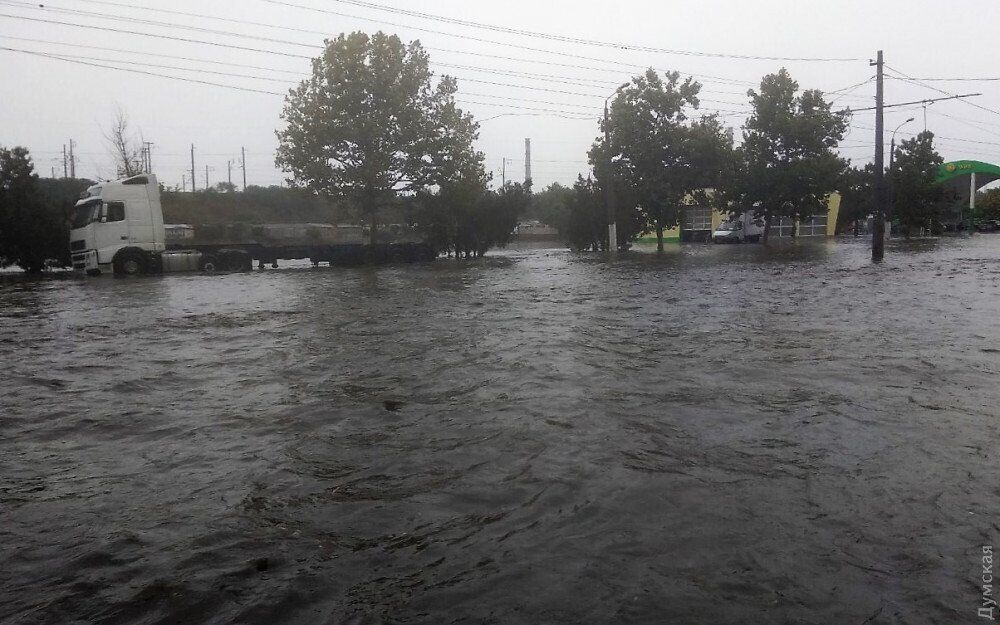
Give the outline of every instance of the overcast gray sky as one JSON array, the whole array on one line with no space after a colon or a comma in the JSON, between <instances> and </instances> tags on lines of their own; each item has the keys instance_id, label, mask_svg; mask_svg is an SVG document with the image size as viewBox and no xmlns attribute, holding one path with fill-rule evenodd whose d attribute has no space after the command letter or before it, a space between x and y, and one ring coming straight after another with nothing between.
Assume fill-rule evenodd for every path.
<instances>
[{"instance_id":1,"label":"overcast gray sky","mask_svg":"<svg viewBox=\"0 0 1000 625\"><path fill-rule=\"evenodd\" d=\"M394 32L406 40L420 39L429 50L435 71L459 77L460 100L482 123L479 145L497 179L505 157L509 178L523 178L523 141L532 138L536 189L555 181L568 184L587 170L586 151L594 137L604 97L641 68L675 69L704 81L703 110L719 109L738 134L747 100L745 92L765 74L786 66L803 87L833 92L866 81L875 75L867 60L881 47L891 70L919 78L1000 78L996 40L1000 3L957 0L947 4L925 0L812 0L590 1L572 0L480 2L454 0L372 1L367 4L575 38L657 49L640 51L502 32L358 5L355 0L287 0L322 12L259 0L139 0L56 0L43 6L19 0L0 0L0 46L71 58L78 63L0 49L0 145L24 145L32 151L40 175L62 172L62 144L76 140L79 176L106 178L114 174L102 134L120 106L153 147L154 169L167 185L179 184L190 167L189 146L194 142L199 189L203 186L206 164L213 184L227 177L227 162L233 161L233 180L237 183L240 148L246 146L249 184L279 184L285 176L272 165L283 95L236 90L82 64L106 65L281 94L309 71L308 57L317 55L324 37L355 30ZM991 111L960 102L943 102L927 107L927 127L939 135L938 148L947 160L970 158L1000 163L1000 81L926 83L947 93L984 93L971 101ZM858 112L842 152L859 164L872 159L874 114ZM886 86L887 102L903 102L942 95L925 87L891 79ZM900 132L923 130L923 106L888 111L885 125L890 130L910 116L917 118ZM875 83L834 95L839 106L870 107ZM703 54L850 59L834 61L755 60Z\"/></svg>"}]
</instances>

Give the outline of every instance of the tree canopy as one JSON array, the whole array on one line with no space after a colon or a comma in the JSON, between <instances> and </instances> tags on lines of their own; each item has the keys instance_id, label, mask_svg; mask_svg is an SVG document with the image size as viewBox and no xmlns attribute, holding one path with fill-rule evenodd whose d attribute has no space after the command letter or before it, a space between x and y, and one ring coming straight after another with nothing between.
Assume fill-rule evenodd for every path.
<instances>
[{"instance_id":1,"label":"tree canopy","mask_svg":"<svg viewBox=\"0 0 1000 625\"><path fill-rule=\"evenodd\" d=\"M27 149L22 147L6 148L0 147L0 266L18 265L26 271L34 273L43 270L50 261L63 266L69 265L69 233L66 215L81 191L92 183L86 180L66 179L61 180L41 179L34 173L34 167Z\"/></svg>"},{"instance_id":2,"label":"tree canopy","mask_svg":"<svg viewBox=\"0 0 1000 625\"><path fill-rule=\"evenodd\" d=\"M656 231L659 251L663 249L663 230L678 225L685 198L716 186L732 151L732 133L713 116L690 120L687 108L698 109L701 85L690 77L682 81L680 72L668 72L662 76L651 68L622 89L612 104L608 120L600 123L610 136L610 146L606 146L604 137L598 138L590 152L590 159L599 173L606 169L610 149L615 176L623 190L619 198L631 202L640 210L646 221L646 227Z\"/></svg>"},{"instance_id":3,"label":"tree canopy","mask_svg":"<svg viewBox=\"0 0 1000 625\"><path fill-rule=\"evenodd\" d=\"M405 45L398 37L380 32L373 35L357 32L326 41L325 51L312 62L312 76L288 94L282 116L287 126L278 132L277 165L292 174L291 182L329 197L347 201L369 225L374 243L380 211L400 196L463 180L478 181L483 177L483 155L471 146L478 135L478 123L456 106L454 96L458 87L454 79L444 76L434 84L428 55L417 40Z\"/></svg>"},{"instance_id":4,"label":"tree canopy","mask_svg":"<svg viewBox=\"0 0 1000 625\"><path fill-rule=\"evenodd\" d=\"M944 160L933 147L934 133L925 131L912 138L901 142L895 152L893 169L890 173L892 184L893 206L890 218L897 220L906 236L921 228L936 229L947 206L947 190L937 182L939 169Z\"/></svg>"},{"instance_id":5,"label":"tree canopy","mask_svg":"<svg viewBox=\"0 0 1000 625\"><path fill-rule=\"evenodd\" d=\"M729 181L726 197L734 214L751 210L765 223L764 240L768 237L774 217L797 217L803 219L826 212L828 195L836 190L847 164L834 151L845 133L848 122L848 113L834 112L819 90L806 90L799 94L799 85L784 68L764 77L758 90L748 90L752 112L744 127L743 140Z\"/></svg>"},{"instance_id":6,"label":"tree canopy","mask_svg":"<svg viewBox=\"0 0 1000 625\"><path fill-rule=\"evenodd\" d=\"M874 194L875 180L875 169L874 164L870 163L862 168L852 167L845 171L840 185L841 199L841 205L838 217L837 231L843 231L849 227L857 237L860 233L862 224L875 212Z\"/></svg>"}]
</instances>

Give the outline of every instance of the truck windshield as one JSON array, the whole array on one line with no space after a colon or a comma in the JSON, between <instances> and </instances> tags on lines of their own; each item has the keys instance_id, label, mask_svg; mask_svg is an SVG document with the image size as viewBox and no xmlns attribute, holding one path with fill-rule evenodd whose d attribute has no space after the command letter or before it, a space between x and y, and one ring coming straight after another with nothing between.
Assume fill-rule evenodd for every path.
<instances>
[{"instance_id":1,"label":"truck windshield","mask_svg":"<svg viewBox=\"0 0 1000 625\"><path fill-rule=\"evenodd\" d=\"M72 228L75 229L81 228L93 222L98 221L100 214L101 200L92 200L75 207L72 216Z\"/></svg>"}]
</instances>

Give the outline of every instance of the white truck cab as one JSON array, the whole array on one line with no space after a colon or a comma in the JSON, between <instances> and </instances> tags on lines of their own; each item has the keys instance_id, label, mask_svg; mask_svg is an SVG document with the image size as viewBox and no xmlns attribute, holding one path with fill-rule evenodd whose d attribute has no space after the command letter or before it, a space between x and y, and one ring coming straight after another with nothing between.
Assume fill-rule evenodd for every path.
<instances>
[{"instance_id":1,"label":"white truck cab","mask_svg":"<svg viewBox=\"0 0 1000 625\"><path fill-rule=\"evenodd\" d=\"M165 235L158 183L155 175L144 174L113 182L107 182L90 187L76 204L73 211L70 237L73 268L90 274L109 273L145 273L150 260L165 251Z\"/></svg>"}]
</instances>

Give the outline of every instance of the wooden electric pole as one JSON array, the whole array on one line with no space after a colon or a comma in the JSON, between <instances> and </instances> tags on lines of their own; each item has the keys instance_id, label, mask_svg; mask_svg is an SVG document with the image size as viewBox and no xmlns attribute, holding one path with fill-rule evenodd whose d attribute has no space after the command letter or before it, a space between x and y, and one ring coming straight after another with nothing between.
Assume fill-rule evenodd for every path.
<instances>
[{"instance_id":1,"label":"wooden electric pole","mask_svg":"<svg viewBox=\"0 0 1000 625\"><path fill-rule=\"evenodd\" d=\"M241 147L241 161L243 180L243 191L246 192L247 185L246 174L246 162L245 147Z\"/></svg>"},{"instance_id":2,"label":"wooden electric pole","mask_svg":"<svg viewBox=\"0 0 1000 625\"><path fill-rule=\"evenodd\" d=\"M613 255L617 253L617 225L616 221L617 205L617 198L615 194L614 175L614 165L612 160L611 133L609 113L609 98L605 100L604 111L604 133L605 137L604 146L606 153L605 163L607 168L607 174L605 182L605 201L606 205L609 241L608 246L608 252Z\"/></svg>"},{"instance_id":3,"label":"wooden electric pole","mask_svg":"<svg viewBox=\"0 0 1000 625\"><path fill-rule=\"evenodd\" d=\"M525 138L525 186L530 187L532 183L531 142L531 138Z\"/></svg>"},{"instance_id":4,"label":"wooden electric pole","mask_svg":"<svg viewBox=\"0 0 1000 625\"><path fill-rule=\"evenodd\" d=\"M872 247L872 262L880 262L884 259L885 249L886 186L884 166L884 66L883 51L879 50L877 54L877 60L871 64L877 66L876 85L875 155L875 179L874 200L875 210Z\"/></svg>"},{"instance_id":5,"label":"wooden electric pole","mask_svg":"<svg viewBox=\"0 0 1000 625\"><path fill-rule=\"evenodd\" d=\"M194 192L196 191L196 184L195 161L194 155L195 149L193 143L191 146L191 175L192 187L191 191Z\"/></svg>"}]
</instances>

